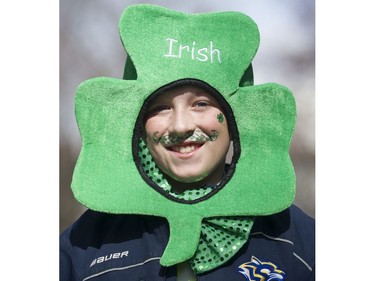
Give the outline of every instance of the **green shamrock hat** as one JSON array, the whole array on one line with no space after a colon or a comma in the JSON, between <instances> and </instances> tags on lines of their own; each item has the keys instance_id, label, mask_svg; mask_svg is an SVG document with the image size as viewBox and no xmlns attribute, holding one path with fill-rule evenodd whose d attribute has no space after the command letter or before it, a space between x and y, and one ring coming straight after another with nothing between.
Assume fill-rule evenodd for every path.
<instances>
[{"instance_id":1,"label":"green shamrock hat","mask_svg":"<svg viewBox=\"0 0 375 281\"><path fill-rule=\"evenodd\" d=\"M288 151L295 124L296 113L295 102L291 92L283 86L272 83L253 86L251 64L259 44L259 34L256 24L246 15L236 12L211 13L191 15L152 5L134 5L125 10L120 20L120 35L128 56L123 80L111 78L96 78L85 81L78 87L76 97L76 117L83 144L73 175L72 188L76 199L89 208L98 211L119 214L141 214L165 217L170 225L170 238L160 262L165 266L173 265L191 258L197 249L203 219L226 216L255 216L276 213L292 205L295 193L295 175ZM139 160L139 143L145 107L155 92L183 83L196 83L212 92L225 104L227 118L232 131L234 154L229 170L221 184L208 194L196 200L189 201L176 199L164 193L158 185L150 181Z\"/></svg>"},{"instance_id":2,"label":"green shamrock hat","mask_svg":"<svg viewBox=\"0 0 375 281\"><path fill-rule=\"evenodd\" d=\"M259 34L256 24L248 17L242 13L234 12L201 14L191 15L177 12L156 6L146 5L136 5L126 9L120 20L120 34L126 50L136 69L136 73L130 74L125 74L154 89L180 79L191 78L202 80L223 93L232 93L237 90L241 78L251 62L259 46Z\"/></svg>"}]
</instances>

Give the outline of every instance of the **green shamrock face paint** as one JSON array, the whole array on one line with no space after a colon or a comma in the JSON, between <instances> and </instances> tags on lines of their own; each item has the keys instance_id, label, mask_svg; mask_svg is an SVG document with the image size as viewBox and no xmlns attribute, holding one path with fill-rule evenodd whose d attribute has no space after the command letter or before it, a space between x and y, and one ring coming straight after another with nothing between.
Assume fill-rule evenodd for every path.
<instances>
[{"instance_id":1,"label":"green shamrock face paint","mask_svg":"<svg viewBox=\"0 0 375 281\"><path fill-rule=\"evenodd\" d=\"M250 17L238 12L223 12L191 15L152 5L131 5L124 11L119 24L121 39L128 55L123 79L101 77L84 81L77 89L75 110L82 141L82 149L74 171L72 189L76 199L90 209L107 213L152 215L166 218L169 224L170 232L169 240L160 262L164 266L170 266L191 259L197 250L202 229L202 219L227 216L244 216L249 217L277 213L290 206L294 200L295 188L295 174L289 155L289 148L295 124L296 110L293 95L286 87L273 83L254 85L251 64L259 45L259 33L256 25ZM223 114L211 115L213 122L224 122L224 114L231 132L234 154L224 179L208 195L188 202L175 199L167 194L162 195L143 169L139 156L139 139L143 136L144 118L145 111L143 107L153 93L164 87L182 83L195 83L206 89L210 87L216 91L223 109ZM153 141L168 144L187 138L217 141L206 146L218 144L216 132L209 134L160 137L156 131Z\"/></svg>"},{"instance_id":2,"label":"green shamrock face paint","mask_svg":"<svg viewBox=\"0 0 375 281\"><path fill-rule=\"evenodd\" d=\"M219 122L219 123L223 123L224 119L224 115L221 113L220 112L217 116L217 118Z\"/></svg>"}]
</instances>

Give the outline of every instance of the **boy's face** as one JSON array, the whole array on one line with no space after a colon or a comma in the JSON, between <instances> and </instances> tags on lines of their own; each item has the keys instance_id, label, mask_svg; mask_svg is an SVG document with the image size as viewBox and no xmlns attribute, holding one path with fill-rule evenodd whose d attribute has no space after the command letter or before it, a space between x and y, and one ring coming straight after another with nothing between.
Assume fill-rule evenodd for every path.
<instances>
[{"instance_id":1,"label":"boy's face","mask_svg":"<svg viewBox=\"0 0 375 281\"><path fill-rule=\"evenodd\" d=\"M229 148L230 140L227 122L222 111L221 107L215 98L200 88L193 86L183 86L165 92L156 97L148 108L145 125L146 142L151 153L158 167L167 175L178 182L187 183L202 182L202 184L214 184L219 183L223 176L226 156Z\"/></svg>"}]
</instances>

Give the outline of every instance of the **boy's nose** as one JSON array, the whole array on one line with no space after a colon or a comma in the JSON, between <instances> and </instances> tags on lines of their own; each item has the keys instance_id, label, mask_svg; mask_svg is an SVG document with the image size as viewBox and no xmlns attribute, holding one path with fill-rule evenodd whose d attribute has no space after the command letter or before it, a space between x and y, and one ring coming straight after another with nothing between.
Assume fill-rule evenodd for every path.
<instances>
[{"instance_id":1,"label":"boy's nose","mask_svg":"<svg viewBox=\"0 0 375 281\"><path fill-rule=\"evenodd\" d=\"M170 132L172 132L181 135L181 134L185 134L187 132L193 131L197 128L196 127L195 123L191 115L188 110L177 110L173 112L172 119L170 125Z\"/></svg>"}]
</instances>

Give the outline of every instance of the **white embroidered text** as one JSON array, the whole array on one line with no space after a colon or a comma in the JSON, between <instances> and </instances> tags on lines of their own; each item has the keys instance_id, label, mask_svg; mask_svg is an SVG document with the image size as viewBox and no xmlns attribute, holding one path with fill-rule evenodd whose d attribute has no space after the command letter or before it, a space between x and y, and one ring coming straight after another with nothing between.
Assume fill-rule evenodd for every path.
<instances>
[{"instance_id":1,"label":"white embroidered text","mask_svg":"<svg viewBox=\"0 0 375 281\"><path fill-rule=\"evenodd\" d=\"M194 40L191 45L183 45L175 39L171 38L166 38L168 51L163 57L176 58L180 59L184 57L189 57L193 60L197 60L203 62L208 62L212 63L217 62L221 63L221 58L220 49L214 48L214 44L211 40L209 43L209 46L202 48L198 48L196 43Z\"/></svg>"}]
</instances>

